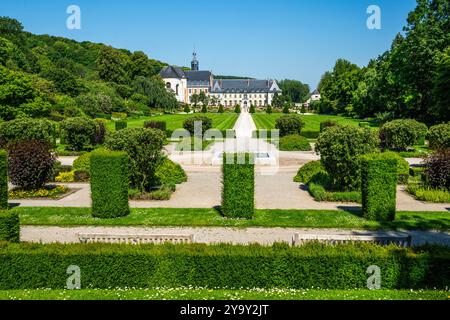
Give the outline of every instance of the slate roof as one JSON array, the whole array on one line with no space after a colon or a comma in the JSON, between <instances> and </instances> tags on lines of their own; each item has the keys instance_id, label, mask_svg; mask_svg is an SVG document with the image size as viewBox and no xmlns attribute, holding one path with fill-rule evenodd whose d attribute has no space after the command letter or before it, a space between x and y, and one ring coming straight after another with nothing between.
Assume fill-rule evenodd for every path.
<instances>
[{"instance_id":1,"label":"slate roof","mask_svg":"<svg viewBox=\"0 0 450 320\"><path fill-rule=\"evenodd\" d=\"M208 86L209 88L210 83L210 79L212 75L211 72L207 71L194 71L190 70L192 71L185 71L186 76L188 81L187 82L188 87L203 87Z\"/></svg>"},{"instance_id":2,"label":"slate roof","mask_svg":"<svg viewBox=\"0 0 450 320\"><path fill-rule=\"evenodd\" d=\"M318 89L316 89L310 94L313 95L320 95L320 91L319 93Z\"/></svg>"},{"instance_id":3,"label":"slate roof","mask_svg":"<svg viewBox=\"0 0 450 320\"><path fill-rule=\"evenodd\" d=\"M160 76L164 79L176 78L177 79L185 78L186 77L185 73L181 68L172 66L165 66L160 72Z\"/></svg>"},{"instance_id":4,"label":"slate roof","mask_svg":"<svg viewBox=\"0 0 450 320\"><path fill-rule=\"evenodd\" d=\"M221 80L215 80L214 85L211 91L213 93L260 93L277 92L280 90L276 84L275 89L271 91L271 89L274 83L274 80L265 80L243 79L223 79Z\"/></svg>"}]
</instances>

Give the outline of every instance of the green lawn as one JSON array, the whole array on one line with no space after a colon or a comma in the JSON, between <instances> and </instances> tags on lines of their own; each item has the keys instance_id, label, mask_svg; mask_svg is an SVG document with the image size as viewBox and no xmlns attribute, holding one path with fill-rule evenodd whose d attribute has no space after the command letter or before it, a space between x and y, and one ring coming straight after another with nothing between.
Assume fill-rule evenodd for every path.
<instances>
[{"instance_id":1,"label":"green lawn","mask_svg":"<svg viewBox=\"0 0 450 320\"><path fill-rule=\"evenodd\" d=\"M320 123L329 120L335 121L342 124L347 124L352 125L359 126L359 123L364 121L340 116L324 115L302 115L300 116L304 121L306 126L302 129L302 133L309 138L310 137L318 136L320 132ZM252 115L257 128L258 129L265 129L270 130L275 128L275 120L284 115L285 114L279 113L268 114L264 113L257 113Z\"/></svg>"},{"instance_id":2,"label":"green lawn","mask_svg":"<svg viewBox=\"0 0 450 320\"><path fill-rule=\"evenodd\" d=\"M144 117L133 119L128 120L128 128L142 128L145 121L166 121L167 125L167 129L172 131L178 129L183 129L183 121L191 117L198 116L206 116L212 119L213 123L213 128L220 130L232 129L239 115L235 113L225 113L221 114L217 113L209 113L205 114L201 113L195 114L186 114L164 115L148 117ZM114 132L115 128L114 122L108 122L106 127L110 130Z\"/></svg>"},{"instance_id":3,"label":"green lawn","mask_svg":"<svg viewBox=\"0 0 450 320\"><path fill-rule=\"evenodd\" d=\"M91 289L89 290L48 290L44 289L34 290L16 290L0 291L0 300L164 300L258 300L449 300L450 293L445 291L384 290L327 290L309 289L303 290L281 289L269 289L265 290L259 289L237 290L214 290L190 288L163 288L158 290L150 289L126 289L104 290Z\"/></svg>"},{"instance_id":4,"label":"green lawn","mask_svg":"<svg viewBox=\"0 0 450 320\"><path fill-rule=\"evenodd\" d=\"M12 209L19 212L22 225L67 226L95 225L100 226L187 226L204 227L208 226L225 227L286 227L319 228L366 229L370 230L383 229L429 229L450 230L450 212L398 212L395 221L383 223L374 221L369 221L361 217L361 211L292 210L257 210L254 219L248 220L225 219L214 209L194 209L158 208L132 209L130 216L112 219L100 219L91 217L90 208L67 208L20 207Z\"/></svg>"}]
</instances>

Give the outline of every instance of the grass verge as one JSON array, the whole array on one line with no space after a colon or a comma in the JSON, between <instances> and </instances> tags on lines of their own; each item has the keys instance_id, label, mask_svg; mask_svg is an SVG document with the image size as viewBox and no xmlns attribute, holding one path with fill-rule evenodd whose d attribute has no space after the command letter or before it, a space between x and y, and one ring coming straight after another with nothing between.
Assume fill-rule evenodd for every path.
<instances>
[{"instance_id":1,"label":"grass verge","mask_svg":"<svg viewBox=\"0 0 450 320\"><path fill-rule=\"evenodd\" d=\"M88 290L18 290L0 291L0 300L161 300L165 299L170 300L449 300L450 293L445 291L381 290L324 290L312 289L308 290L274 289L264 290L260 289L238 290L211 290L199 288L162 288L157 290L151 289L146 290L132 289L98 290L94 289Z\"/></svg>"},{"instance_id":2,"label":"grass verge","mask_svg":"<svg viewBox=\"0 0 450 320\"><path fill-rule=\"evenodd\" d=\"M72 208L66 207L62 208L40 207L18 207L13 209L19 213L22 225L61 226L179 226L206 227L282 227L317 228L368 229L366 230L393 229L450 230L450 212L397 212L395 222L385 222L369 221L363 218L360 209L352 210L344 208L338 211L324 210L256 210L254 218L250 220L229 219L222 217L216 209L146 208L132 208L129 216L113 219L103 219L93 218L89 208Z\"/></svg>"}]
</instances>

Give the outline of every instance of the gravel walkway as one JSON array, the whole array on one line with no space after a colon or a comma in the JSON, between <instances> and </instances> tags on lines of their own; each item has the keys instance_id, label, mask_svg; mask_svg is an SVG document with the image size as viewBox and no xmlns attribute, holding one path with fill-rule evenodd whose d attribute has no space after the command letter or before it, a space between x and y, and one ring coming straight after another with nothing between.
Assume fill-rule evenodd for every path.
<instances>
[{"instance_id":1,"label":"gravel walkway","mask_svg":"<svg viewBox=\"0 0 450 320\"><path fill-rule=\"evenodd\" d=\"M145 227L75 227L71 228L57 227L22 226L21 229L21 241L34 242L51 243L55 242L66 243L75 243L79 242L78 233L90 233L120 235L144 235L148 234L157 235L194 235L195 242L200 243L223 243L242 244L257 243L267 245L273 244L275 242L286 242L291 243L293 237L296 233L312 235L370 235L375 236L412 235L413 245L421 245L426 243L441 244L450 246L450 233L446 232L432 231L376 231L325 229L281 228L248 228L244 229L216 227L217 228L167 227L157 227L153 228Z\"/></svg>"}]
</instances>

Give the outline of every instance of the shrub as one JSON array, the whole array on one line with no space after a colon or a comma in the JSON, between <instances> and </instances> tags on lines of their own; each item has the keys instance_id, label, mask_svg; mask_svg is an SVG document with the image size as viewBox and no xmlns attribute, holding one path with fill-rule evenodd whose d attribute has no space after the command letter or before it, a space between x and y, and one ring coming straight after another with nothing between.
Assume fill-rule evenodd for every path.
<instances>
[{"instance_id":1,"label":"shrub","mask_svg":"<svg viewBox=\"0 0 450 320\"><path fill-rule=\"evenodd\" d=\"M98 131L98 124L93 120L80 117L75 118L69 118L63 121L60 126L61 130L62 139L69 145L72 150L77 151L82 150L85 146L90 144L94 140L96 135Z\"/></svg>"},{"instance_id":2,"label":"shrub","mask_svg":"<svg viewBox=\"0 0 450 320\"><path fill-rule=\"evenodd\" d=\"M8 161L9 177L11 181L14 185L27 190L42 188L45 184L51 178L56 160L55 156L51 152L51 147L49 143L45 141L23 141L14 143L9 145L9 157Z\"/></svg>"},{"instance_id":3,"label":"shrub","mask_svg":"<svg viewBox=\"0 0 450 320\"><path fill-rule=\"evenodd\" d=\"M295 135L291 135L285 136L280 138L279 146L281 151L311 151L312 149L310 144L308 140L304 137L297 134L293 134Z\"/></svg>"},{"instance_id":4,"label":"shrub","mask_svg":"<svg viewBox=\"0 0 450 320\"><path fill-rule=\"evenodd\" d=\"M450 148L450 121L449 123L437 125L430 128L428 133L429 147L434 150Z\"/></svg>"},{"instance_id":5,"label":"shrub","mask_svg":"<svg viewBox=\"0 0 450 320\"><path fill-rule=\"evenodd\" d=\"M212 128L212 119L204 116L195 116L197 117L193 117L186 119L183 123L183 128L188 131L193 136L194 134L198 136L199 132L195 132L195 123L201 123L201 131L202 137L206 131Z\"/></svg>"},{"instance_id":6,"label":"shrub","mask_svg":"<svg viewBox=\"0 0 450 320\"><path fill-rule=\"evenodd\" d=\"M255 245L246 246L193 244L189 245L142 245L138 247L129 245L81 244L3 244L0 253L0 261L2 276L0 280L0 290L12 290L46 288L53 289L64 289L67 282L67 267L71 265L82 266L82 285L86 288L108 289L113 288L154 288L204 287L212 289L267 288L280 288L303 289L311 288L332 289L367 289L367 267L376 264L382 271L382 285L384 289L445 289L450 281L448 266L450 262L450 249L446 247L434 247L400 248L396 246L383 247L372 244L350 244L334 246L311 244L292 248L278 244L270 247Z\"/></svg>"},{"instance_id":7,"label":"shrub","mask_svg":"<svg viewBox=\"0 0 450 320\"><path fill-rule=\"evenodd\" d=\"M426 135L427 129L426 125L410 119L401 119L388 122L383 125L380 130L380 137L383 148L394 150L404 151L411 147L417 143L420 137Z\"/></svg>"},{"instance_id":8,"label":"shrub","mask_svg":"<svg viewBox=\"0 0 450 320\"><path fill-rule=\"evenodd\" d=\"M222 194L222 212L224 216L231 218L243 218L250 219L253 217L255 208L254 199L255 186L254 183L254 162L251 154L224 154L223 159L222 174L223 174L222 181L223 185Z\"/></svg>"},{"instance_id":9,"label":"shrub","mask_svg":"<svg viewBox=\"0 0 450 320\"><path fill-rule=\"evenodd\" d=\"M185 172L179 164L175 163L168 158L165 158L161 163L156 169L155 174L156 180L154 184L157 185L180 184L187 181L187 176Z\"/></svg>"},{"instance_id":10,"label":"shrub","mask_svg":"<svg viewBox=\"0 0 450 320\"><path fill-rule=\"evenodd\" d=\"M391 221L395 220L396 204L397 166L397 158L391 154L381 153L369 154L361 157L362 167L361 173L362 187L362 212L364 217L369 220L386 221Z\"/></svg>"},{"instance_id":11,"label":"shrub","mask_svg":"<svg viewBox=\"0 0 450 320\"><path fill-rule=\"evenodd\" d=\"M50 143L54 143L55 133L54 127L50 121L42 119L31 119L26 118L22 119L17 119L5 122L0 123L0 147L5 147L9 143L21 141L26 140L42 140L46 141Z\"/></svg>"},{"instance_id":12,"label":"shrub","mask_svg":"<svg viewBox=\"0 0 450 320\"><path fill-rule=\"evenodd\" d=\"M333 126L324 131L320 136L316 144L316 151L321 153L321 162L325 169L331 176L334 185L339 186L341 190L346 190L357 189L360 184L360 166L358 156L368 153L376 152L379 141L375 132L367 128L360 128L352 126Z\"/></svg>"},{"instance_id":13,"label":"shrub","mask_svg":"<svg viewBox=\"0 0 450 320\"><path fill-rule=\"evenodd\" d=\"M74 173L74 180L77 182L88 182L90 179L90 172L85 170L76 170L72 173Z\"/></svg>"},{"instance_id":14,"label":"shrub","mask_svg":"<svg viewBox=\"0 0 450 320\"><path fill-rule=\"evenodd\" d=\"M73 161L73 170L84 170L89 172L90 170L90 158L92 154L92 152L87 153L83 154Z\"/></svg>"},{"instance_id":15,"label":"shrub","mask_svg":"<svg viewBox=\"0 0 450 320\"><path fill-rule=\"evenodd\" d=\"M419 185L415 185L409 184L406 190L411 194L415 196L415 198L421 201L436 203L450 203L450 191L443 189L432 189L428 187L424 187Z\"/></svg>"},{"instance_id":16,"label":"shrub","mask_svg":"<svg viewBox=\"0 0 450 320\"><path fill-rule=\"evenodd\" d=\"M112 115L112 119L119 120L125 120L127 118L127 114L125 113L117 112L113 112Z\"/></svg>"},{"instance_id":17,"label":"shrub","mask_svg":"<svg viewBox=\"0 0 450 320\"><path fill-rule=\"evenodd\" d=\"M158 129L164 132L166 132L167 128L167 125L165 121L145 121L144 124L144 128L147 128Z\"/></svg>"},{"instance_id":18,"label":"shrub","mask_svg":"<svg viewBox=\"0 0 450 320\"><path fill-rule=\"evenodd\" d=\"M326 172L321 163L320 160L316 160L318 161L313 161L309 162L304 165L298 170L297 174L294 178L294 182L307 184L316 174L321 173L326 173Z\"/></svg>"},{"instance_id":19,"label":"shrub","mask_svg":"<svg viewBox=\"0 0 450 320\"><path fill-rule=\"evenodd\" d=\"M252 104L249 109L249 113L253 114L256 113L256 109L254 105Z\"/></svg>"},{"instance_id":20,"label":"shrub","mask_svg":"<svg viewBox=\"0 0 450 320\"><path fill-rule=\"evenodd\" d=\"M219 105L218 112L219 113L224 113L225 111L223 105Z\"/></svg>"},{"instance_id":21,"label":"shrub","mask_svg":"<svg viewBox=\"0 0 450 320\"><path fill-rule=\"evenodd\" d=\"M336 126L339 124L335 121L329 120L327 120L320 123L320 131L321 133L326 129L330 127Z\"/></svg>"},{"instance_id":22,"label":"shrub","mask_svg":"<svg viewBox=\"0 0 450 320\"><path fill-rule=\"evenodd\" d=\"M397 182L400 184L405 184L408 182L410 170L409 169L409 165L408 161L407 161L397 153L388 151L381 155L387 158L393 158L397 160Z\"/></svg>"},{"instance_id":23,"label":"shrub","mask_svg":"<svg viewBox=\"0 0 450 320\"><path fill-rule=\"evenodd\" d=\"M140 192L139 190L135 189L130 189L129 192L129 198L133 200L150 200L163 201L170 200L172 194L176 189L176 185L174 184L167 184L160 186L160 188L159 188L149 192Z\"/></svg>"},{"instance_id":24,"label":"shrub","mask_svg":"<svg viewBox=\"0 0 450 320\"><path fill-rule=\"evenodd\" d=\"M335 185L334 186L331 177L325 172L323 171L316 174L309 180L308 185L308 190L311 195L316 201L339 202L361 202L361 195L360 191L338 191Z\"/></svg>"},{"instance_id":25,"label":"shrub","mask_svg":"<svg viewBox=\"0 0 450 320\"><path fill-rule=\"evenodd\" d=\"M7 211L0 211L0 241L19 242L20 240L20 230L19 213L9 210ZM3 268L3 263L2 266Z\"/></svg>"},{"instance_id":26,"label":"shrub","mask_svg":"<svg viewBox=\"0 0 450 320\"><path fill-rule=\"evenodd\" d=\"M184 107L183 111L186 113L190 113L191 111L189 105L185 104L187 105L184 105Z\"/></svg>"},{"instance_id":27,"label":"shrub","mask_svg":"<svg viewBox=\"0 0 450 320\"><path fill-rule=\"evenodd\" d=\"M96 151L91 154L91 186L92 208L92 213L94 217L103 218L112 218L129 215L128 192L129 183L128 170L128 155L124 152L118 152Z\"/></svg>"},{"instance_id":28,"label":"shrub","mask_svg":"<svg viewBox=\"0 0 450 320\"><path fill-rule=\"evenodd\" d=\"M55 179L56 182L63 182L67 183L70 182L74 182L75 180L75 176L74 171L69 171L71 172L61 172Z\"/></svg>"},{"instance_id":29,"label":"shrub","mask_svg":"<svg viewBox=\"0 0 450 320\"><path fill-rule=\"evenodd\" d=\"M120 121L115 121L115 130L118 131L122 130L126 128L127 128L127 121L123 120L118 120Z\"/></svg>"},{"instance_id":30,"label":"shrub","mask_svg":"<svg viewBox=\"0 0 450 320\"><path fill-rule=\"evenodd\" d=\"M95 121L97 125L97 130L93 138L92 144L95 145L103 144L105 140L106 132L106 120L102 119L95 119Z\"/></svg>"},{"instance_id":31,"label":"shrub","mask_svg":"<svg viewBox=\"0 0 450 320\"><path fill-rule=\"evenodd\" d=\"M240 114L241 112L241 106L239 105L235 105L234 110L234 112Z\"/></svg>"},{"instance_id":32,"label":"shrub","mask_svg":"<svg viewBox=\"0 0 450 320\"><path fill-rule=\"evenodd\" d=\"M0 210L4 209L8 209L9 205L8 204L8 174L7 176L8 168L8 159L6 151L2 150L0 150Z\"/></svg>"},{"instance_id":33,"label":"shrub","mask_svg":"<svg viewBox=\"0 0 450 320\"><path fill-rule=\"evenodd\" d=\"M425 161L425 172L427 184L433 188L438 189L445 189L450 190L450 149L443 149L428 157Z\"/></svg>"},{"instance_id":34,"label":"shrub","mask_svg":"<svg viewBox=\"0 0 450 320\"><path fill-rule=\"evenodd\" d=\"M203 104L201 110L202 113L207 113L208 112L207 105Z\"/></svg>"},{"instance_id":35,"label":"shrub","mask_svg":"<svg viewBox=\"0 0 450 320\"><path fill-rule=\"evenodd\" d=\"M304 123L301 119L301 118L295 115L288 115L280 117L276 121L275 128L279 130L280 130L280 137L284 137L284 136L296 134L300 135L302 129L304 125Z\"/></svg>"},{"instance_id":36,"label":"shrub","mask_svg":"<svg viewBox=\"0 0 450 320\"><path fill-rule=\"evenodd\" d=\"M110 150L127 152L129 159L129 172L132 185L142 191L150 190L155 179L155 171L163 159L162 150L165 138L165 134L159 130L153 129L129 128L114 133L107 138L106 145Z\"/></svg>"},{"instance_id":37,"label":"shrub","mask_svg":"<svg viewBox=\"0 0 450 320\"><path fill-rule=\"evenodd\" d=\"M35 198L48 199L57 199L68 192L69 188L65 186L59 185L57 186L46 186L42 188L38 189L29 190L19 189L13 189L9 191L9 199L31 199Z\"/></svg>"},{"instance_id":38,"label":"shrub","mask_svg":"<svg viewBox=\"0 0 450 320\"><path fill-rule=\"evenodd\" d=\"M289 104L286 104L283 106L282 113L287 114L291 113L290 112L290 108Z\"/></svg>"},{"instance_id":39,"label":"shrub","mask_svg":"<svg viewBox=\"0 0 450 320\"><path fill-rule=\"evenodd\" d=\"M268 105L266 109L266 113L268 114L272 114L273 113L272 106L270 105Z\"/></svg>"},{"instance_id":40,"label":"shrub","mask_svg":"<svg viewBox=\"0 0 450 320\"><path fill-rule=\"evenodd\" d=\"M359 127L370 127L370 123L368 122L361 122L357 125L359 125Z\"/></svg>"}]
</instances>

